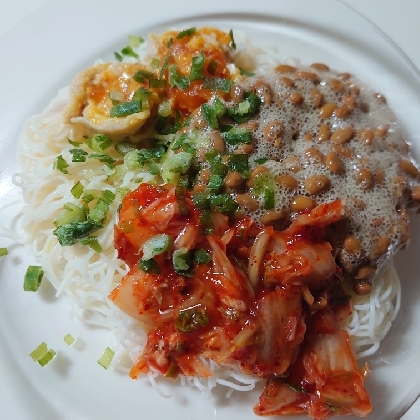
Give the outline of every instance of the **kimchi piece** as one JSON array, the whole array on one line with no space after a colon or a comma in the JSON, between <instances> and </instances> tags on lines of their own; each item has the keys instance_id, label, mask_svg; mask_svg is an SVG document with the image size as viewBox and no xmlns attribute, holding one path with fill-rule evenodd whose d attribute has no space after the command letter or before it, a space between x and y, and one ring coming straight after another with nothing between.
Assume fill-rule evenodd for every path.
<instances>
[{"instance_id":1,"label":"kimchi piece","mask_svg":"<svg viewBox=\"0 0 420 420\"><path fill-rule=\"evenodd\" d=\"M130 270L110 295L110 299L124 312L145 324L148 331L147 344L130 374L133 379L153 369L170 378L181 375L207 377L212 374L202 361L202 357L214 360L217 364L266 379L266 387L254 412L262 416L305 412L317 420L333 415L350 413L363 416L370 412L371 406L345 332L337 329L334 314L339 310L348 310L346 297L341 286L340 272L331 253L332 247L324 238L325 228L341 219L343 212L341 201L320 205L307 214L300 215L286 231L279 231L270 227L260 228L248 217L239 220L211 209L212 232L203 225L202 214L196 207L188 191L170 184L160 186L142 185L124 197L115 231L115 244L120 258L128 263Z\"/></svg>"}]
</instances>

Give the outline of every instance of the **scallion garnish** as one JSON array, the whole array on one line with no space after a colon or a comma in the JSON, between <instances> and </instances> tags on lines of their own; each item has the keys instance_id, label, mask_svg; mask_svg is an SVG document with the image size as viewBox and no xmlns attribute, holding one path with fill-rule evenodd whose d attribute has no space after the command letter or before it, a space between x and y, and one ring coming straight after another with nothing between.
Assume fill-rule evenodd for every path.
<instances>
[{"instance_id":1,"label":"scallion garnish","mask_svg":"<svg viewBox=\"0 0 420 420\"><path fill-rule=\"evenodd\" d=\"M233 215L239 207L236 201L228 194L220 194L218 195L211 195L210 198L210 205L217 211L221 213L229 215Z\"/></svg>"},{"instance_id":2,"label":"scallion garnish","mask_svg":"<svg viewBox=\"0 0 420 420\"><path fill-rule=\"evenodd\" d=\"M224 103L218 98L215 98L212 104L212 108L213 108L216 114L217 118L221 118L225 113L226 111L226 107Z\"/></svg>"},{"instance_id":3,"label":"scallion garnish","mask_svg":"<svg viewBox=\"0 0 420 420\"><path fill-rule=\"evenodd\" d=\"M68 173L67 169L69 165L68 164L62 156L63 155L59 155L55 160L53 165L53 169L58 170L65 174L69 174Z\"/></svg>"},{"instance_id":4,"label":"scallion garnish","mask_svg":"<svg viewBox=\"0 0 420 420\"><path fill-rule=\"evenodd\" d=\"M169 71L168 82L171 87L177 87L182 90L183 90L189 87L190 83L189 79L187 76L183 76L180 74L176 65L170 65L169 67Z\"/></svg>"},{"instance_id":5,"label":"scallion garnish","mask_svg":"<svg viewBox=\"0 0 420 420\"><path fill-rule=\"evenodd\" d=\"M31 357L34 362L38 361L41 357L45 355L48 350L48 347L46 343L44 342L42 342L38 347L31 352L29 356Z\"/></svg>"},{"instance_id":6,"label":"scallion garnish","mask_svg":"<svg viewBox=\"0 0 420 420\"><path fill-rule=\"evenodd\" d=\"M120 103L113 106L110 111L110 117L113 118L119 118L128 116L142 111L142 101L140 100L132 100L134 101Z\"/></svg>"},{"instance_id":7,"label":"scallion garnish","mask_svg":"<svg viewBox=\"0 0 420 420\"><path fill-rule=\"evenodd\" d=\"M87 195L83 196L82 200L87 204L95 199L94 195L92 194L85 194Z\"/></svg>"},{"instance_id":8,"label":"scallion garnish","mask_svg":"<svg viewBox=\"0 0 420 420\"><path fill-rule=\"evenodd\" d=\"M261 173L255 177L253 190L255 194L262 196L263 202L263 207L266 209L271 209L275 207L275 197L276 185L273 174L269 173Z\"/></svg>"},{"instance_id":9,"label":"scallion garnish","mask_svg":"<svg viewBox=\"0 0 420 420\"><path fill-rule=\"evenodd\" d=\"M172 245L173 241L171 236L167 234L158 234L144 242L142 247L143 251L143 259L148 260L152 259L153 257L169 251L169 250Z\"/></svg>"},{"instance_id":10,"label":"scallion garnish","mask_svg":"<svg viewBox=\"0 0 420 420\"><path fill-rule=\"evenodd\" d=\"M244 101L238 104L233 107L227 109L227 113L229 117L233 119L235 122L240 124L245 122L257 113L259 109L261 104L261 100L257 94L248 92L244 94Z\"/></svg>"},{"instance_id":11,"label":"scallion garnish","mask_svg":"<svg viewBox=\"0 0 420 420\"><path fill-rule=\"evenodd\" d=\"M166 85L166 80L162 79L157 79L153 78L149 80L149 84L150 88L164 88Z\"/></svg>"},{"instance_id":12,"label":"scallion garnish","mask_svg":"<svg viewBox=\"0 0 420 420\"><path fill-rule=\"evenodd\" d=\"M80 142L76 142L68 138L67 137L68 142L74 147L77 148L79 147L84 143Z\"/></svg>"},{"instance_id":13,"label":"scallion garnish","mask_svg":"<svg viewBox=\"0 0 420 420\"><path fill-rule=\"evenodd\" d=\"M252 133L245 128L241 127L232 127L227 131L222 133L222 136L228 145L232 146L236 146L235 145L247 143L251 143L252 139Z\"/></svg>"},{"instance_id":14,"label":"scallion garnish","mask_svg":"<svg viewBox=\"0 0 420 420\"><path fill-rule=\"evenodd\" d=\"M196 27L193 27L182 31L178 33L176 38L179 39L181 39L185 37L193 35L196 31Z\"/></svg>"},{"instance_id":15,"label":"scallion garnish","mask_svg":"<svg viewBox=\"0 0 420 420\"><path fill-rule=\"evenodd\" d=\"M37 291L40 286L44 274L43 270L41 266L34 266L30 265L27 269L26 273L24 277L24 286L23 284L24 291L33 291L33 292Z\"/></svg>"},{"instance_id":16,"label":"scallion garnish","mask_svg":"<svg viewBox=\"0 0 420 420\"><path fill-rule=\"evenodd\" d=\"M221 91L226 93L230 92L231 86L232 86L232 82L231 80L218 77L204 77L203 82L203 88L211 90Z\"/></svg>"},{"instance_id":17,"label":"scallion garnish","mask_svg":"<svg viewBox=\"0 0 420 420\"><path fill-rule=\"evenodd\" d=\"M80 243L83 245L87 245L93 250L97 253L101 253L103 250L96 237L92 237L88 236L90 237L85 237L80 239Z\"/></svg>"},{"instance_id":18,"label":"scallion garnish","mask_svg":"<svg viewBox=\"0 0 420 420\"><path fill-rule=\"evenodd\" d=\"M115 159L110 156L106 154L97 153L93 153L87 157L91 158L96 159L103 163L104 163L111 168L115 166L115 163L116 159Z\"/></svg>"},{"instance_id":19,"label":"scallion garnish","mask_svg":"<svg viewBox=\"0 0 420 420\"><path fill-rule=\"evenodd\" d=\"M223 179L224 178L219 175L211 173L206 189L206 191L207 191L211 193L216 193L220 191L224 183Z\"/></svg>"},{"instance_id":20,"label":"scallion garnish","mask_svg":"<svg viewBox=\"0 0 420 420\"><path fill-rule=\"evenodd\" d=\"M139 58L138 54L133 51L132 47L128 46L121 50L121 54L124 56L127 56L135 58Z\"/></svg>"},{"instance_id":21,"label":"scallion garnish","mask_svg":"<svg viewBox=\"0 0 420 420\"><path fill-rule=\"evenodd\" d=\"M122 155L126 155L128 152L136 149L136 147L131 143L123 141L116 143L114 147L117 152Z\"/></svg>"},{"instance_id":22,"label":"scallion garnish","mask_svg":"<svg viewBox=\"0 0 420 420\"><path fill-rule=\"evenodd\" d=\"M144 43L144 39L142 37L131 35L129 35L128 38L128 45L132 48L137 48L141 45L140 44Z\"/></svg>"},{"instance_id":23,"label":"scallion garnish","mask_svg":"<svg viewBox=\"0 0 420 420\"><path fill-rule=\"evenodd\" d=\"M175 272L181 275L188 276L192 275L191 267L192 269L192 263L191 256L187 248L183 247L174 251L172 257L172 261Z\"/></svg>"},{"instance_id":24,"label":"scallion garnish","mask_svg":"<svg viewBox=\"0 0 420 420\"><path fill-rule=\"evenodd\" d=\"M80 239L89 236L93 232L99 229L101 226L96 223L92 220L87 220L83 222L75 222L62 225L53 231L53 233L57 238L59 242L62 246L68 246L76 244Z\"/></svg>"},{"instance_id":25,"label":"scallion garnish","mask_svg":"<svg viewBox=\"0 0 420 420\"><path fill-rule=\"evenodd\" d=\"M229 34L231 41L231 47L236 50L236 44L234 40L233 32L232 28L229 32Z\"/></svg>"},{"instance_id":26,"label":"scallion garnish","mask_svg":"<svg viewBox=\"0 0 420 420\"><path fill-rule=\"evenodd\" d=\"M122 62L123 58L121 54L117 52L114 52L114 56L116 60L116 61L121 62Z\"/></svg>"},{"instance_id":27,"label":"scallion garnish","mask_svg":"<svg viewBox=\"0 0 420 420\"><path fill-rule=\"evenodd\" d=\"M71 192L72 196L78 199L82 195L84 188L84 187L79 181L72 187Z\"/></svg>"},{"instance_id":28,"label":"scallion garnish","mask_svg":"<svg viewBox=\"0 0 420 420\"><path fill-rule=\"evenodd\" d=\"M9 253L7 248L5 247L1 247L0 250L0 257L8 255L8 253Z\"/></svg>"},{"instance_id":29,"label":"scallion garnish","mask_svg":"<svg viewBox=\"0 0 420 420\"><path fill-rule=\"evenodd\" d=\"M140 258L138 265L141 270L150 274L160 274L160 269L156 261L153 258L149 260L141 259Z\"/></svg>"},{"instance_id":30,"label":"scallion garnish","mask_svg":"<svg viewBox=\"0 0 420 420\"><path fill-rule=\"evenodd\" d=\"M68 152L71 153L72 157L72 162L84 162L86 161L86 157L88 154L87 152L82 149L72 149Z\"/></svg>"},{"instance_id":31,"label":"scallion garnish","mask_svg":"<svg viewBox=\"0 0 420 420\"><path fill-rule=\"evenodd\" d=\"M167 48L170 48L172 46L173 42L173 38L172 37L168 40L167 44Z\"/></svg>"},{"instance_id":32,"label":"scallion garnish","mask_svg":"<svg viewBox=\"0 0 420 420\"><path fill-rule=\"evenodd\" d=\"M203 79L204 75L204 67L205 59L204 52L202 51L199 56L193 57L192 59L192 63L189 77L191 82L194 81Z\"/></svg>"},{"instance_id":33,"label":"scallion garnish","mask_svg":"<svg viewBox=\"0 0 420 420\"><path fill-rule=\"evenodd\" d=\"M204 193L200 192L193 195L192 198L194 204L197 209L202 211L211 209L210 208L210 201L208 195Z\"/></svg>"},{"instance_id":34,"label":"scallion garnish","mask_svg":"<svg viewBox=\"0 0 420 420\"><path fill-rule=\"evenodd\" d=\"M254 161L257 165L261 165L265 163L266 161L267 163L268 158L262 157L264 158L260 158L254 159Z\"/></svg>"},{"instance_id":35,"label":"scallion garnish","mask_svg":"<svg viewBox=\"0 0 420 420\"><path fill-rule=\"evenodd\" d=\"M150 79L155 78L155 76L152 72L145 70L138 70L133 76L133 78L136 82L143 83L147 80Z\"/></svg>"},{"instance_id":36,"label":"scallion garnish","mask_svg":"<svg viewBox=\"0 0 420 420\"><path fill-rule=\"evenodd\" d=\"M75 340L71 334L70 333L66 334L63 338L64 342L69 346L71 346L75 341Z\"/></svg>"},{"instance_id":37,"label":"scallion garnish","mask_svg":"<svg viewBox=\"0 0 420 420\"><path fill-rule=\"evenodd\" d=\"M180 311L175 323L176 328L180 331L186 333L193 332L199 328L207 325L209 321L209 317L206 308L202 306L185 309Z\"/></svg>"},{"instance_id":38,"label":"scallion garnish","mask_svg":"<svg viewBox=\"0 0 420 420\"><path fill-rule=\"evenodd\" d=\"M204 118L209 126L213 129L217 129L218 127L218 122L216 112L210 105L206 104L202 104L201 106L201 110L204 117Z\"/></svg>"},{"instance_id":39,"label":"scallion garnish","mask_svg":"<svg viewBox=\"0 0 420 420\"><path fill-rule=\"evenodd\" d=\"M143 87L141 87L135 91L132 98L132 101L140 100L143 101L147 101L149 98L151 93L152 92L147 89Z\"/></svg>"},{"instance_id":40,"label":"scallion garnish","mask_svg":"<svg viewBox=\"0 0 420 420\"><path fill-rule=\"evenodd\" d=\"M255 73L253 73L241 68L239 68L240 74L241 75L243 75L247 77L251 77L255 75Z\"/></svg>"},{"instance_id":41,"label":"scallion garnish","mask_svg":"<svg viewBox=\"0 0 420 420\"><path fill-rule=\"evenodd\" d=\"M169 64L169 62L171 58L171 54L168 54L166 58L165 59L159 74L159 79L163 79L163 77Z\"/></svg>"},{"instance_id":42,"label":"scallion garnish","mask_svg":"<svg viewBox=\"0 0 420 420\"><path fill-rule=\"evenodd\" d=\"M249 178L250 174L249 167L249 162L248 158L249 158L248 154L233 154L229 156L228 165L228 167L230 171L236 171L245 179Z\"/></svg>"},{"instance_id":43,"label":"scallion garnish","mask_svg":"<svg viewBox=\"0 0 420 420\"><path fill-rule=\"evenodd\" d=\"M40 367L44 367L51 362L56 355L56 353L54 350L50 349L48 349L46 353L38 360L38 363L42 366Z\"/></svg>"},{"instance_id":44,"label":"scallion garnish","mask_svg":"<svg viewBox=\"0 0 420 420\"><path fill-rule=\"evenodd\" d=\"M212 259L211 255L202 248L198 249L199 250L194 251L194 263L199 264L208 264Z\"/></svg>"},{"instance_id":45,"label":"scallion garnish","mask_svg":"<svg viewBox=\"0 0 420 420\"><path fill-rule=\"evenodd\" d=\"M89 147L96 152L101 153L111 146L112 144L112 140L109 136L102 134L95 134L92 138Z\"/></svg>"},{"instance_id":46,"label":"scallion garnish","mask_svg":"<svg viewBox=\"0 0 420 420\"><path fill-rule=\"evenodd\" d=\"M105 369L108 369L115 355L115 352L108 347L107 347L104 352L100 358L97 362L97 363Z\"/></svg>"}]
</instances>

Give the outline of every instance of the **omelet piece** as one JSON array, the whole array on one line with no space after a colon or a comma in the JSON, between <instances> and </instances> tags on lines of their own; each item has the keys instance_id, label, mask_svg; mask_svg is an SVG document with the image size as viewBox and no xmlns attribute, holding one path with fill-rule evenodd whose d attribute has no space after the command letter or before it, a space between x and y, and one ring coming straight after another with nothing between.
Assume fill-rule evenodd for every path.
<instances>
[{"instance_id":1,"label":"omelet piece","mask_svg":"<svg viewBox=\"0 0 420 420\"><path fill-rule=\"evenodd\" d=\"M111 135L127 135L134 134L145 124L151 113L151 109L160 101L156 93L149 91L147 99L142 101L141 110L124 116L113 116L111 111L117 102L122 103L129 103L138 89L144 88L144 84L134 81L133 76L138 70L147 70L143 65L135 63L106 63L91 67L77 74L72 81L70 87L70 102L65 112L67 122L81 123L93 131Z\"/></svg>"}]
</instances>

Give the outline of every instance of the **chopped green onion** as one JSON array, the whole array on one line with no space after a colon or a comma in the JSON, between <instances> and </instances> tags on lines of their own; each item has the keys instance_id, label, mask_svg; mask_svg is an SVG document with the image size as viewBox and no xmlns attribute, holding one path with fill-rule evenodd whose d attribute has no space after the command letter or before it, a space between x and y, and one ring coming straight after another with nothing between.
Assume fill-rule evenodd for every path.
<instances>
[{"instance_id":1,"label":"chopped green onion","mask_svg":"<svg viewBox=\"0 0 420 420\"><path fill-rule=\"evenodd\" d=\"M71 140L72 139L67 138L68 142L73 146L77 148L78 147L79 147L84 143L80 142L76 142Z\"/></svg>"},{"instance_id":2,"label":"chopped green onion","mask_svg":"<svg viewBox=\"0 0 420 420\"><path fill-rule=\"evenodd\" d=\"M38 363L42 366L40 367L44 367L51 362L56 355L56 353L54 350L50 349L39 359L38 358Z\"/></svg>"},{"instance_id":3,"label":"chopped green onion","mask_svg":"<svg viewBox=\"0 0 420 420\"><path fill-rule=\"evenodd\" d=\"M0 247L0 257L8 255L8 253L9 253L7 248L6 247L2 247L1 249Z\"/></svg>"},{"instance_id":4,"label":"chopped green onion","mask_svg":"<svg viewBox=\"0 0 420 420\"><path fill-rule=\"evenodd\" d=\"M233 215L239 207L236 201L228 194L221 194L217 195L214 195L210 196L210 203L213 208L217 211L221 213L229 215Z\"/></svg>"},{"instance_id":5,"label":"chopped green onion","mask_svg":"<svg viewBox=\"0 0 420 420\"><path fill-rule=\"evenodd\" d=\"M167 44L167 48L170 48L172 46L173 42L173 38L172 37L168 40Z\"/></svg>"},{"instance_id":6,"label":"chopped green onion","mask_svg":"<svg viewBox=\"0 0 420 420\"><path fill-rule=\"evenodd\" d=\"M189 78L186 76L181 76L176 65L170 65L169 68L169 72L168 83L169 83L171 87L177 87L181 90L183 90L189 87L190 83Z\"/></svg>"},{"instance_id":7,"label":"chopped green onion","mask_svg":"<svg viewBox=\"0 0 420 420\"><path fill-rule=\"evenodd\" d=\"M238 104L233 107L227 109L227 113L229 117L233 119L236 123L240 124L245 122L257 113L261 104L261 100L257 94L248 92L244 94L244 101Z\"/></svg>"},{"instance_id":8,"label":"chopped green onion","mask_svg":"<svg viewBox=\"0 0 420 420\"><path fill-rule=\"evenodd\" d=\"M230 92L230 91L232 84L232 80L216 77L204 77L203 82L203 88L211 90L221 91L226 93Z\"/></svg>"},{"instance_id":9,"label":"chopped green onion","mask_svg":"<svg viewBox=\"0 0 420 420\"><path fill-rule=\"evenodd\" d=\"M152 72L145 70L138 70L133 76L133 78L136 82L143 83L147 80L145 79L150 79L155 78L155 76Z\"/></svg>"},{"instance_id":10,"label":"chopped green onion","mask_svg":"<svg viewBox=\"0 0 420 420\"><path fill-rule=\"evenodd\" d=\"M253 190L255 194L262 196L263 202L263 207L266 209L270 209L274 208L275 204L275 197L276 185L273 174L269 173L261 173L255 177Z\"/></svg>"},{"instance_id":11,"label":"chopped green onion","mask_svg":"<svg viewBox=\"0 0 420 420\"><path fill-rule=\"evenodd\" d=\"M115 352L108 347L107 347L104 352L100 358L97 362L97 363L105 369L108 369L115 355Z\"/></svg>"},{"instance_id":12,"label":"chopped green onion","mask_svg":"<svg viewBox=\"0 0 420 420\"><path fill-rule=\"evenodd\" d=\"M197 264L208 264L212 259L211 255L202 248L197 250L194 253L194 262Z\"/></svg>"},{"instance_id":13,"label":"chopped green onion","mask_svg":"<svg viewBox=\"0 0 420 420\"><path fill-rule=\"evenodd\" d=\"M220 191L224 183L224 182L223 178L219 175L213 174L211 174L207 185L206 190L211 193L216 193Z\"/></svg>"},{"instance_id":14,"label":"chopped green onion","mask_svg":"<svg viewBox=\"0 0 420 420\"><path fill-rule=\"evenodd\" d=\"M131 143L123 141L116 143L114 147L117 152L122 155L126 155L127 153L131 151L136 150L136 147Z\"/></svg>"},{"instance_id":15,"label":"chopped green onion","mask_svg":"<svg viewBox=\"0 0 420 420\"><path fill-rule=\"evenodd\" d=\"M86 195L82 198L83 202L87 204L95 199L95 196L92 194L88 194Z\"/></svg>"},{"instance_id":16,"label":"chopped green onion","mask_svg":"<svg viewBox=\"0 0 420 420\"><path fill-rule=\"evenodd\" d=\"M140 46L140 44L144 43L144 39L142 37L131 35L129 35L128 38L128 45L132 48L136 48Z\"/></svg>"},{"instance_id":17,"label":"chopped green onion","mask_svg":"<svg viewBox=\"0 0 420 420\"><path fill-rule=\"evenodd\" d=\"M88 154L87 152L81 149L72 149L69 151L72 155L72 162L84 162L86 161L86 157Z\"/></svg>"},{"instance_id":18,"label":"chopped green onion","mask_svg":"<svg viewBox=\"0 0 420 420\"><path fill-rule=\"evenodd\" d=\"M101 253L103 250L96 237L86 237L80 239L80 243L83 245L87 245L93 250L97 253Z\"/></svg>"},{"instance_id":19,"label":"chopped green onion","mask_svg":"<svg viewBox=\"0 0 420 420\"><path fill-rule=\"evenodd\" d=\"M119 118L128 116L142 111L142 101L140 100L133 100L135 101L121 103L113 106L110 111L110 117L113 118Z\"/></svg>"},{"instance_id":20,"label":"chopped green onion","mask_svg":"<svg viewBox=\"0 0 420 420\"><path fill-rule=\"evenodd\" d=\"M156 79L154 78L149 80L149 84L150 88L164 88L166 85L166 80L162 79Z\"/></svg>"},{"instance_id":21,"label":"chopped green onion","mask_svg":"<svg viewBox=\"0 0 420 420\"><path fill-rule=\"evenodd\" d=\"M129 45L121 50L121 54L124 56L128 56L136 58L139 58L138 53L137 55Z\"/></svg>"},{"instance_id":22,"label":"chopped green onion","mask_svg":"<svg viewBox=\"0 0 420 420\"><path fill-rule=\"evenodd\" d=\"M234 40L233 32L232 28L229 32L229 35L231 39L231 47L236 50L236 44Z\"/></svg>"},{"instance_id":23,"label":"chopped green onion","mask_svg":"<svg viewBox=\"0 0 420 420\"><path fill-rule=\"evenodd\" d=\"M153 258L149 260L141 259L140 258L138 265L140 269L147 273L152 274L160 274L160 269L158 265L154 259Z\"/></svg>"},{"instance_id":24,"label":"chopped green onion","mask_svg":"<svg viewBox=\"0 0 420 420\"><path fill-rule=\"evenodd\" d=\"M117 61L120 62L124 59L123 58L121 54L117 52L114 52L114 56Z\"/></svg>"},{"instance_id":25,"label":"chopped green onion","mask_svg":"<svg viewBox=\"0 0 420 420\"><path fill-rule=\"evenodd\" d=\"M161 172L161 168L159 164L155 163L150 163L148 168L148 172L153 175L159 175Z\"/></svg>"},{"instance_id":26,"label":"chopped green onion","mask_svg":"<svg viewBox=\"0 0 420 420\"><path fill-rule=\"evenodd\" d=\"M198 210L209 210L210 208L210 201L208 195L204 193L200 192L195 194L192 197L193 202L195 206Z\"/></svg>"},{"instance_id":27,"label":"chopped green onion","mask_svg":"<svg viewBox=\"0 0 420 420\"><path fill-rule=\"evenodd\" d=\"M218 98L215 98L212 104L212 108L213 108L216 114L217 118L219 118L223 116L226 112L226 107L224 103Z\"/></svg>"},{"instance_id":28,"label":"chopped green onion","mask_svg":"<svg viewBox=\"0 0 420 420\"><path fill-rule=\"evenodd\" d=\"M171 103L170 101L165 101L161 103L160 103L158 107L158 115L165 117L168 117L171 113L172 110Z\"/></svg>"},{"instance_id":29,"label":"chopped green onion","mask_svg":"<svg viewBox=\"0 0 420 420\"><path fill-rule=\"evenodd\" d=\"M110 167L114 167L114 166L116 159L115 159L110 156L106 154L97 153L93 153L88 157L91 158L96 159L103 163L104 163Z\"/></svg>"},{"instance_id":30,"label":"chopped green onion","mask_svg":"<svg viewBox=\"0 0 420 420\"><path fill-rule=\"evenodd\" d=\"M251 143L252 139L252 133L245 128L243 127L232 127L229 131L225 132L222 133L222 136L226 142L227 143L231 146L235 146L235 145L247 143Z\"/></svg>"},{"instance_id":31,"label":"chopped green onion","mask_svg":"<svg viewBox=\"0 0 420 420\"><path fill-rule=\"evenodd\" d=\"M268 158L262 157L264 158L260 158L254 159L254 161L257 165L261 165L265 163L266 161L267 163Z\"/></svg>"},{"instance_id":32,"label":"chopped green onion","mask_svg":"<svg viewBox=\"0 0 420 420\"><path fill-rule=\"evenodd\" d=\"M102 134L96 134L92 137L91 141L92 139L90 146L89 146L92 150L96 152L101 153L111 146L112 145L112 141L110 137L106 135Z\"/></svg>"},{"instance_id":33,"label":"chopped green onion","mask_svg":"<svg viewBox=\"0 0 420 420\"><path fill-rule=\"evenodd\" d=\"M141 87L134 92L132 99L132 101L136 101L139 100L144 101L148 101L149 97L150 97L151 91L143 87Z\"/></svg>"},{"instance_id":34,"label":"chopped green onion","mask_svg":"<svg viewBox=\"0 0 420 420\"><path fill-rule=\"evenodd\" d=\"M168 251L172 245L173 241L171 236L167 234L158 234L144 242L142 247L143 251L143 260L151 260L154 256L159 255Z\"/></svg>"},{"instance_id":35,"label":"chopped green onion","mask_svg":"<svg viewBox=\"0 0 420 420\"><path fill-rule=\"evenodd\" d=\"M251 77L255 75L255 73L253 73L241 68L239 68L240 74L241 75L243 75L247 77Z\"/></svg>"},{"instance_id":36,"label":"chopped green onion","mask_svg":"<svg viewBox=\"0 0 420 420\"><path fill-rule=\"evenodd\" d=\"M172 257L173 266L176 273L186 276L191 276L192 274L191 270L192 265L191 256L187 248L183 247L174 251Z\"/></svg>"},{"instance_id":37,"label":"chopped green onion","mask_svg":"<svg viewBox=\"0 0 420 420\"><path fill-rule=\"evenodd\" d=\"M150 65L151 63L151 68L152 66L155 70L156 69L160 66L160 60L156 57L152 59Z\"/></svg>"},{"instance_id":38,"label":"chopped green onion","mask_svg":"<svg viewBox=\"0 0 420 420\"><path fill-rule=\"evenodd\" d=\"M33 291L33 292L37 291L41 283L44 274L43 270L41 266L34 266L30 265L27 269L26 273L24 277L24 286L23 284L24 291Z\"/></svg>"},{"instance_id":39,"label":"chopped green onion","mask_svg":"<svg viewBox=\"0 0 420 420\"><path fill-rule=\"evenodd\" d=\"M72 196L78 199L82 195L84 188L83 184L79 183L81 182L79 181L72 187L71 192Z\"/></svg>"},{"instance_id":40,"label":"chopped green onion","mask_svg":"<svg viewBox=\"0 0 420 420\"><path fill-rule=\"evenodd\" d=\"M169 62L171 58L171 54L168 54L168 55L165 59L161 69L159 73L159 79L162 79L169 64Z\"/></svg>"},{"instance_id":41,"label":"chopped green onion","mask_svg":"<svg viewBox=\"0 0 420 420\"><path fill-rule=\"evenodd\" d=\"M87 220L87 221L76 223L70 223L60 226L52 232L57 238L59 242L62 246L68 246L73 245L82 238L87 236L93 232L99 229L101 226L96 223L92 220Z\"/></svg>"},{"instance_id":42,"label":"chopped green onion","mask_svg":"<svg viewBox=\"0 0 420 420\"><path fill-rule=\"evenodd\" d=\"M217 149L212 149L211 151L206 153L205 157L208 161L210 165L211 173L213 175L217 175L223 178L225 177L228 171L228 166L223 163L222 158L220 154Z\"/></svg>"},{"instance_id":43,"label":"chopped green onion","mask_svg":"<svg viewBox=\"0 0 420 420\"><path fill-rule=\"evenodd\" d=\"M213 75L217 72L216 71L219 63L212 59L207 67L207 72L208 70L209 74Z\"/></svg>"},{"instance_id":44,"label":"chopped green onion","mask_svg":"<svg viewBox=\"0 0 420 420\"><path fill-rule=\"evenodd\" d=\"M201 307L201 304L200 307L196 307L185 309L180 311L175 324L176 327L179 331L187 333L192 332L198 329L207 325L209 321L209 316L205 307Z\"/></svg>"},{"instance_id":45,"label":"chopped green onion","mask_svg":"<svg viewBox=\"0 0 420 420\"><path fill-rule=\"evenodd\" d=\"M179 39L181 39L185 37L193 35L196 31L196 27L193 27L182 31L178 33L176 38Z\"/></svg>"},{"instance_id":46,"label":"chopped green onion","mask_svg":"<svg viewBox=\"0 0 420 420\"><path fill-rule=\"evenodd\" d=\"M65 343L69 346L71 346L75 341L75 340L71 334L69 333L65 335L63 339Z\"/></svg>"},{"instance_id":47,"label":"chopped green onion","mask_svg":"<svg viewBox=\"0 0 420 420\"><path fill-rule=\"evenodd\" d=\"M203 104L202 103L201 108L204 118L209 126L213 129L217 129L218 127L218 123L217 116L215 111L212 107L207 104Z\"/></svg>"},{"instance_id":48,"label":"chopped green onion","mask_svg":"<svg viewBox=\"0 0 420 420\"><path fill-rule=\"evenodd\" d=\"M228 165L228 167L230 171L236 171L245 179L249 178L250 174L249 167L248 154L233 154L229 156Z\"/></svg>"},{"instance_id":49,"label":"chopped green onion","mask_svg":"<svg viewBox=\"0 0 420 420\"><path fill-rule=\"evenodd\" d=\"M74 223L83 222L87 219L83 208L75 204L69 202L65 204L62 211L54 222L54 226L57 227L70 223Z\"/></svg>"},{"instance_id":50,"label":"chopped green onion","mask_svg":"<svg viewBox=\"0 0 420 420\"><path fill-rule=\"evenodd\" d=\"M112 203L114 200L116 196L113 192L109 190L105 190L101 196L101 197L97 200L103 202L108 205Z\"/></svg>"},{"instance_id":51,"label":"chopped green onion","mask_svg":"<svg viewBox=\"0 0 420 420\"><path fill-rule=\"evenodd\" d=\"M205 59L204 52L202 51L199 56L193 57L192 59L192 63L189 77L190 81L194 81L203 79L204 75L204 67Z\"/></svg>"},{"instance_id":52,"label":"chopped green onion","mask_svg":"<svg viewBox=\"0 0 420 420\"><path fill-rule=\"evenodd\" d=\"M68 164L62 156L63 155L59 155L54 162L53 167L53 169L58 170L65 174L69 174L68 173L67 169L69 165Z\"/></svg>"},{"instance_id":53,"label":"chopped green onion","mask_svg":"<svg viewBox=\"0 0 420 420\"><path fill-rule=\"evenodd\" d=\"M31 352L29 356L31 357L34 362L38 361L43 355L45 355L48 350L48 347L46 343L44 342L42 342L36 349Z\"/></svg>"}]
</instances>

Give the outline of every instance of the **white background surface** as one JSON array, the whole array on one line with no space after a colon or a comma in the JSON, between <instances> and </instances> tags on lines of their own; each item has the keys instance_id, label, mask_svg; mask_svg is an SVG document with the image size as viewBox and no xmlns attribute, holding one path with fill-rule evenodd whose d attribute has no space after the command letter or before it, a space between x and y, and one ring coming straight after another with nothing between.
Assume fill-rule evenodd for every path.
<instances>
[{"instance_id":1,"label":"white background surface","mask_svg":"<svg viewBox=\"0 0 420 420\"><path fill-rule=\"evenodd\" d=\"M364 14L370 20L389 35L394 41L411 59L417 67L420 67L420 27L419 23L420 13L420 3L416 0L343 0L344 3L350 5L358 11ZM14 0L12 1L0 0L0 37L22 21L29 15L44 5L50 2L50 0ZM409 411L403 418L403 420L420 420L420 400L412 406ZM6 389L7 385L4 381L0 380L0 395ZM6 367L2 366L0 361L0 377ZM26 419L7 419L10 420L28 420ZM1 61L8 59L5 57L1 57ZM316 0L314 0L314 8L316 5ZM0 65L0 78L1 76L1 63ZM71 7L71 1L69 1L69 7ZM16 404L20 403L16 398Z\"/></svg>"}]
</instances>

